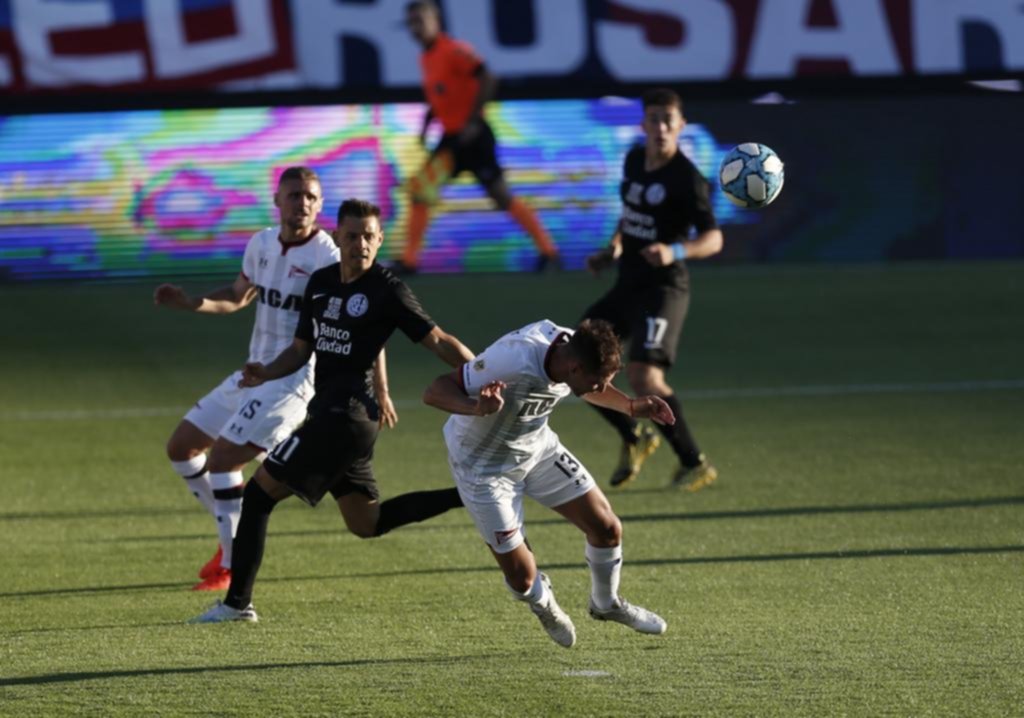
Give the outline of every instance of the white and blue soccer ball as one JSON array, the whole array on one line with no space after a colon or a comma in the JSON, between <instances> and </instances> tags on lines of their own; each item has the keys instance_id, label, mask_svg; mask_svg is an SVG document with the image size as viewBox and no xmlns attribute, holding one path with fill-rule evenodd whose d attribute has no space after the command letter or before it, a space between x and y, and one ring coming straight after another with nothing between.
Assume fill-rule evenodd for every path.
<instances>
[{"instance_id":1,"label":"white and blue soccer ball","mask_svg":"<svg viewBox=\"0 0 1024 718\"><path fill-rule=\"evenodd\" d=\"M760 208L766 206L776 199L783 186L784 178L784 169L782 161L772 149L761 143L744 143L735 147L726 154L720 166L719 178L722 189L728 199L739 206L747 208Z\"/></svg>"}]
</instances>

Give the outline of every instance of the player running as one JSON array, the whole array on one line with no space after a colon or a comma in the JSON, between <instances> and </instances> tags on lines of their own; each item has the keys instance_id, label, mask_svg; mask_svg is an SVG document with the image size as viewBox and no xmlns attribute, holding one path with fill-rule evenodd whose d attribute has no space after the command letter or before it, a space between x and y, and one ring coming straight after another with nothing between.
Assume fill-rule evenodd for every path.
<instances>
[{"instance_id":1,"label":"player running","mask_svg":"<svg viewBox=\"0 0 1024 718\"><path fill-rule=\"evenodd\" d=\"M301 371L314 354L316 358L315 390L306 422L275 448L245 487L241 516L235 540L234 564L227 596L191 622L257 621L251 602L257 572L261 564L270 516L276 505L293 494L314 506L329 492L334 497L348 529L361 538L374 537L411 522L424 520L462 504L456 489L408 493L381 503L371 464L382 412L371 384L372 366L392 333L397 329L453 367L473 359L472 353L456 338L442 331L424 311L416 297L402 281L374 261L383 240L378 206L359 200L347 200L340 205L335 238L340 248L340 262L316 271L308 282L293 340L271 362L253 361L246 364L242 377L243 386L259 387Z\"/></svg>"},{"instance_id":2,"label":"player running","mask_svg":"<svg viewBox=\"0 0 1024 718\"><path fill-rule=\"evenodd\" d=\"M586 534L585 555L591 571L590 615L595 619L620 622L642 633L662 634L667 623L654 613L626 602L618 594L622 557L622 525L601 490L577 458L564 447L547 420L557 402L573 393L594 405L629 416L669 424L674 420L667 404L655 395L632 399L610 384L621 365L619 340L607 322L585 320L575 332L543 320L507 334L459 370L436 378L423 395L426 403L453 414L443 427L450 466L462 500L504 573L506 584L516 599L526 602L555 643L568 648L576 642L573 622L558 605L546 574L539 573L525 535L523 499L527 495L564 516Z\"/></svg>"},{"instance_id":3,"label":"player running","mask_svg":"<svg viewBox=\"0 0 1024 718\"><path fill-rule=\"evenodd\" d=\"M313 392L311 362L293 374L254 388L239 387L241 371L234 372L203 398L184 416L166 445L173 470L185 479L192 493L216 520L219 537L218 553L198 572L201 580L193 590L224 590L230 582L233 536L239 520L243 481L242 470L251 461L287 437L305 416L307 403ZM226 314L235 312L256 301L257 306L249 350L249 362L268 362L292 342L307 282L315 270L338 262L339 252L333 239L316 224L324 199L317 173L305 167L288 167L281 175L273 198L280 215L279 227L266 228L252 236L244 251L241 271L232 284L195 298L176 285L162 284L153 292L156 305L201 313ZM390 399L383 395L380 400L391 407Z\"/></svg>"},{"instance_id":4,"label":"player running","mask_svg":"<svg viewBox=\"0 0 1024 718\"><path fill-rule=\"evenodd\" d=\"M685 125L680 97L669 89L655 89L643 95L643 128L647 142L627 152L621 185L622 217L609 246L587 258L587 267L596 274L618 262L618 277L612 288L585 312L584 317L608 320L622 339L631 339L626 374L634 393L659 395L669 406L676 421L658 425L680 461L671 483L694 492L716 480L718 473L699 449L684 418L680 402L664 375L674 362L689 302L689 275L685 260L705 259L722 251L723 237L711 209L706 181L679 148L679 136ZM620 462L610 481L611 487L621 487L636 479L643 461L657 448L660 439L650 428L641 428L633 417L598 406L597 410L616 428L623 440Z\"/></svg>"},{"instance_id":5,"label":"player running","mask_svg":"<svg viewBox=\"0 0 1024 718\"><path fill-rule=\"evenodd\" d=\"M423 49L421 59L424 92L429 105L420 138L423 143L429 126L435 118L442 125L444 134L428 161L408 185L411 203L405 248L402 257L394 266L395 272L410 273L417 271L420 250L429 221L430 206L438 201L440 188L463 171L470 171L499 208L507 212L532 238L540 254L536 266L537 271L560 264L558 251L534 211L524 202L511 194L496 156L496 137L483 115L483 107L495 94L497 81L470 45L452 38L442 31L439 7L431 0L414 0L406 4L406 22L410 33Z\"/></svg>"}]
</instances>

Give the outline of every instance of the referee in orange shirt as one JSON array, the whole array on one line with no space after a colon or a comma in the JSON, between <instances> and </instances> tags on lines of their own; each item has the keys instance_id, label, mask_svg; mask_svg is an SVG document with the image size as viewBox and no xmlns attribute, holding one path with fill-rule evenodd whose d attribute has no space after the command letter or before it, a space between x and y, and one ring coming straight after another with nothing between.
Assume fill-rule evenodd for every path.
<instances>
[{"instance_id":1,"label":"referee in orange shirt","mask_svg":"<svg viewBox=\"0 0 1024 718\"><path fill-rule=\"evenodd\" d=\"M420 136L423 143L430 123L436 119L443 127L443 137L422 169L408 183L411 205L406 244L402 258L392 268L399 273L413 273L417 270L419 253L429 221L430 205L437 203L440 187L466 169L471 172L500 209L507 211L532 238L540 254L536 266L537 271L560 264L558 251L536 214L526 203L511 194L496 156L496 139L482 112L485 103L494 96L497 81L470 45L452 38L441 30L440 10L433 0L413 0L406 5L406 24L411 34L423 47L421 58L424 90L429 106Z\"/></svg>"}]
</instances>

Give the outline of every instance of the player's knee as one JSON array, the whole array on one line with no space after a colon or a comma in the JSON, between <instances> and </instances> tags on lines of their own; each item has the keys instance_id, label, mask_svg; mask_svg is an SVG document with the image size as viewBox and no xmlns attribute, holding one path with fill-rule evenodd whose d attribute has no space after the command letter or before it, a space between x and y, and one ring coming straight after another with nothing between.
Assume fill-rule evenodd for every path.
<instances>
[{"instance_id":1,"label":"player's knee","mask_svg":"<svg viewBox=\"0 0 1024 718\"><path fill-rule=\"evenodd\" d=\"M168 459L173 462L186 462L204 452L201 448L190 446L185 442L181 441L175 434L168 441L165 448Z\"/></svg>"},{"instance_id":2,"label":"player's knee","mask_svg":"<svg viewBox=\"0 0 1024 718\"><path fill-rule=\"evenodd\" d=\"M615 514L609 514L596 526L591 529L588 533L587 540L592 545L600 547L613 547L619 545L622 540L622 526L621 522Z\"/></svg>"}]
</instances>

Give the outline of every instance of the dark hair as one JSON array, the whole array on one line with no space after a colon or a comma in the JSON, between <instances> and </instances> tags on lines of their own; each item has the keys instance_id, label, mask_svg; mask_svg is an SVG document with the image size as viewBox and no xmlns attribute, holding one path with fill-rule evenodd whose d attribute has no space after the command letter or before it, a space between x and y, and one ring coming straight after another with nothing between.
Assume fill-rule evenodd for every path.
<instances>
[{"instance_id":1,"label":"dark hair","mask_svg":"<svg viewBox=\"0 0 1024 718\"><path fill-rule=\"evenodd\" d=\"M579 324L569 341L569 345L574 357L580 360L586 370L597 373L603 377L614 373L621 369L621 348L619 339L615 334L611 324L603 320L593 319L586 319Z\"/></svg>"},{"instance_id":2,"label":"dark hair","mask_svg":"<svg viewBox=\"0 0 1024 718\"><path fill-rule=\"evenodd\" d=\"M440 17L440 8L434 0L411 0L405 4L405 14L415 10L426 9L431 11Z\"/></svg>"},{"instance_id":3,"label":"dark hair","mask_svg":"<svg viewBox=\"0 0 1024 718\"><path fill-rule=\"evenodd\" d=\"M372 217L380 218L381 214L380 208L376 205L368 201L352 198L343 201L339 207L337 220L340 225L345 217L363 218Z\"/></svg>"},{"instance_id":4,"label":"dark hair","mask_svg":"<svg viewBox=\"0 0 1024 718\"><path fill-rule=\"evenodd\" d=\"M645 110L649 107L676 107L682 116L683 112L683 103L681 98L678 93L668 88L654 88L643 93L642 98L642 105Z\"/></svg>"},{"instance_id":5,"label":"dark hair","mask_svg":"<svg viewBox=\"0 0 1024 718\"><path fill-rule=\"evenodd\" d=\"M278 188L285 182L292 180L300 180L305 182L314 181L320 184L320 180L318 175L313 169L303 166L292 166L285 169L281 174L278 180Z\"/></svg>"}]
</instances>

